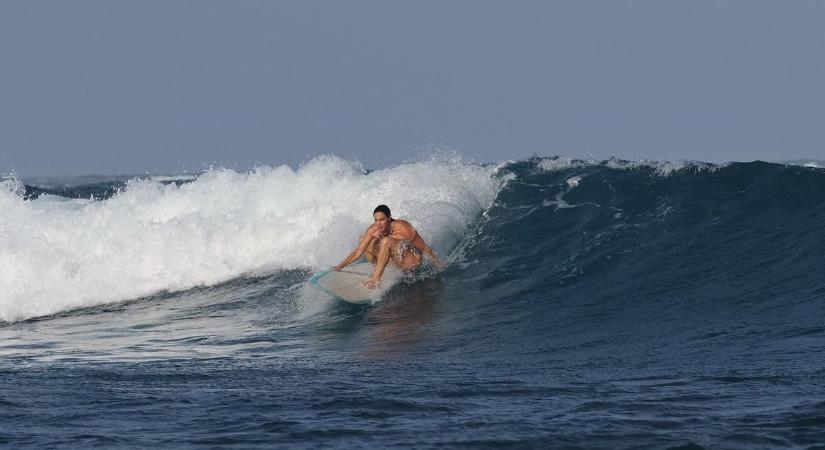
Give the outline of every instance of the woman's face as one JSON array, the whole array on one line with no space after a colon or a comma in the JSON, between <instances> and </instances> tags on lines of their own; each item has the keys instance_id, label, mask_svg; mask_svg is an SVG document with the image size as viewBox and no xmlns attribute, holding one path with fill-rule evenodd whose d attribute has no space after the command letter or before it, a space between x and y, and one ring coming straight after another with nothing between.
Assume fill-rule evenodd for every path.
<instances>
[{"instance_id":1,"label":"woman's face","mask_svg":"<svg viewBox=\"0 0 825 450\"><path fill-rule=\"evenodd\" d=\"M389 222L389 218L382 212L377 212L373 214L374 222L378 229L381 233L386 234L386 230L388 229Z\"/></svg>"}]
</instances>

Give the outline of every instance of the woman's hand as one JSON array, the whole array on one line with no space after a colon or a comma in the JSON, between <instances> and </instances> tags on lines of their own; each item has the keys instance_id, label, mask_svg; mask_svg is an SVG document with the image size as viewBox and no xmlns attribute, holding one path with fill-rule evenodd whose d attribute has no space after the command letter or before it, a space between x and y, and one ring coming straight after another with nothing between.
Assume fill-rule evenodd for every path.
<instances>
[{"instance_id":1,"label":"woman's hand","mask_svg":"<svg viewBox=\"0 0 825 450\"><path fill-rule=\"evenodd\" d=\"M370 279L371 280L366 280L361 282L362 286L363 286L369 289L376 289L379 285L379 281Z\"/></svg>"}]
</instances>

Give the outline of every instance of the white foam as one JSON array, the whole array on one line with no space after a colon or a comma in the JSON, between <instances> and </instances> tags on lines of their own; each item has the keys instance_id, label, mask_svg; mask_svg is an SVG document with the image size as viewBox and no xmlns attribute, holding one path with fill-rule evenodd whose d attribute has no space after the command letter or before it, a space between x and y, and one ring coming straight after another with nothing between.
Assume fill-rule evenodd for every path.
<instances>
[{"instance_id":1,"label":"white foam","mask_svg":"<svg viewBox=\"0 0 825 450\"><path fill-rule=\"evenodd\" d=\"M560 156L556 156L548 158L542 158L537 164L540 169L546 171L559 171L574 168L597 166L604 166L612 169L625 170L630 170L645 167L649 167L653 169L657 175L665 177L675 173L689 169L699 171L707 171L712 172L723 166L714 164L695 161L662 161L646 160L634 161L611 158L607 160L600 161L593 159L583 160Z\"/></svg>"},{"instance_id":2,"label":"white foam","mask_svg":"<svg viewBox=\"0 0 825 450\"><path fill-rule=\"evenodd\" d=\"M257 168L245 174L226 169L208 171L192 182L178 186L148 179L130 181L124 190L107 200L69 200L47 195L31 201L22 199L22 184L12 179L0 183L0 320L15 321L76 308L137 298L164 290L172 291L217 283L246 273L295 268L317 268L336 264L355 246L358 235L371 223L373 207L383 203L390 206L395 217L408 219L435 250L443 254L462 237L467 226L488 206L500 188L501 181L494 176L496 169L457 160L430 160L404 164L366 174L357 163L330 156L313 159L296 170L286 166Z\"/></svg>"},{"instance_id":3,"label":"white foam","mask_svg":"<svg viewBox=\"0 0 825 450\"><path fill-rule=\"evenodd\" d=\"M548 158L543 158L538 162L538 166L541 170L548 171L558 171L573 168L583 167L588 165L592 165L598 163L594 160L586 160L588 161L559 156Z\"/></svg>"},{"instance_id":4,"label":"white foam","mask_svg":"<svg viewBox=\"0 0 825 450\"><path fill-rule=\"evenodd\" d=\"M777 163L781 164L801 166L809 168L825 168L825 160L806 159L804 160L794 160L780 161Z\"/></svg>"}]
</instances>

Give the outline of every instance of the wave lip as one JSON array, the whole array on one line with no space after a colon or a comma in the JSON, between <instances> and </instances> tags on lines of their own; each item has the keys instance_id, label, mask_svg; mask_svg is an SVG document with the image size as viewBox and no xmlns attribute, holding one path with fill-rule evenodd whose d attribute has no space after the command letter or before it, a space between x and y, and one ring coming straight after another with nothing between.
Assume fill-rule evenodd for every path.
<instances>
[{"instance_id":1,"label":"wave lip","mask_svg":"<svg viewBox=\"0 0 825 450\"><path fill-rule=\"evenodd\" d=\"M801 159L797 160L790 160L778 162L781 164L794 165L812 168L825 168L825 160L811 159Z\"/></svg>"},{"instance_id":2,"label":"wave lip","mask_svg":"<svg viewBox=\"0 0 825 450\"><path fill-rule=\"evenodd\" d=\"M410 220L437 251L444 252L459 240L465 229L490 203L502 184L495 176L495 169L455 159L436 159L404 164L368 173L357 163L330 155L311 160L296 170L287 166L259 167L243 174L229 169L211 170L184 184L169 183L164 179L133 179L112 197L104 200L64 198L50 195L25 201L18 181L5 181L0 192L0 209L4 216L0 230L0 320L10 322L96 305L137 298L161 291L174 291L221 282L249 273L298 268L315 268L334 264L354 246L356 237L371 221L371 213L376 204L389 204L395 216Z\"/></svg>"},{"instance_id":3,"label":"wave lip","mask_svg":"<svg viewBox=\"0 0 825 450\"><path fill-rule=\"evenodd\" d=\"M725 165L694 161L681 160L677 161L659 160L625 160L614 157L605 160L587 159L579 159L562 156L545 157L538 158L536 164L538 168L544 171L560 171L577 168L600 167L621 170L631 170L643 168L653 169L658 176L666 176L686 170L714 172Z\"/></svg>"}]
</instances>

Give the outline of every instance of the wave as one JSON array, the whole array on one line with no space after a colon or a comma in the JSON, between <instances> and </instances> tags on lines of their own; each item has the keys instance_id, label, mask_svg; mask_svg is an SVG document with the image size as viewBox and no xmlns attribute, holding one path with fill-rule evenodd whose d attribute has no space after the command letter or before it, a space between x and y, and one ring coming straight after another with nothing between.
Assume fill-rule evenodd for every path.
<instances>
[{"instance_id":1,"label":"wave","mask_svg":"<svg viewBox=\"0 0 825 450\"><path fill-rule=\"evenodd\" d=\"M486 209L503 184L496 167L480 165L453 158L436 158L369 172L358 163L331 156L317 157L296 170L286 166L257 168L246 173L221 168L187 179L160 177L109 182L99 181L62 192L47 192L8 178L0 184L0 249L0 320L10 322L68 310L133 299L163 291L176 291L225 281L247 274L299 268L312 269L335 264L353 247L355 238L370 223L373 206L383 203L391 205L394 216L410 220L436 251L445 253L465 235L465 230Z\"/></svg>"},{"instance_id":2,"label":"wave","mask_svg":"<svg viewBox=\"0 0 825 450\"><path fill-rule=\"evenodd\" d=\"M630 162L618 160L588 161L538 157L511 164L504 168L516 177L501 191L474 240L463 248L464 279L481 280L479 290L485 292L490 301L505 299L541 303L553 298L565 298L574 304L598 304L607 309L629 302L644 304L663 302L678 310L676 304L723 303L747 301L770 301L780 304L791 301L810 301L825 292L819 273L825 268L825 169L758 162L717 165L695 162ZM708 312L698 307L691 310L700 315Z\"/></svg>"},{"instance_id":3,"label":"wave","mask_svg":"<svg viewBox=\"0 0 825 450\"><path fill-rule=\"evenodd\" d=\"M261 167L245 173L220 168L197 176L95 181L61 195L10 179L0 183L0 208L5 218L0 227L0 320L12 321L227 281L249 274L268 274L283 270L312 270L337 263L353 246L356 237L368 224L375 204L389 203L395 216L409 219L434 248L454 262L443 278L459 295L451 300L457 305L512 301L538 305L553 304L556 310L532 312L562 317L561 307L592 304L596 315L613 308L666 303L671 319L688 311L700 317L722 304L767 302L779 309L783 303L816 301L825 290L818 274L825 268L825 169L763 162L714 164L692 161L579 160L559 157L538 157L488 166L455 159L431 159L368 172L358 163L327 155L310 161L296 170L286 166Z\"/></svg>"}]
</instances>

